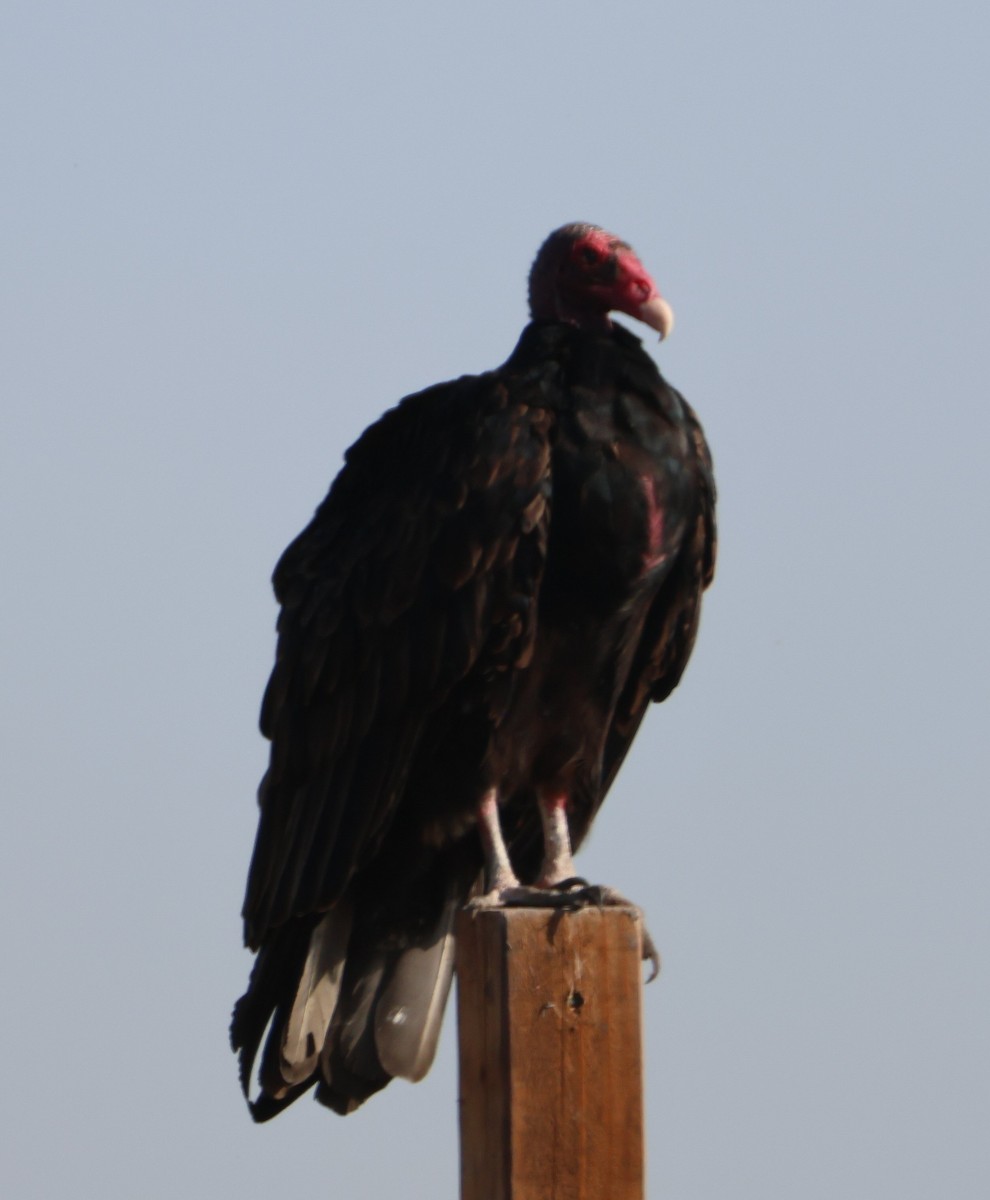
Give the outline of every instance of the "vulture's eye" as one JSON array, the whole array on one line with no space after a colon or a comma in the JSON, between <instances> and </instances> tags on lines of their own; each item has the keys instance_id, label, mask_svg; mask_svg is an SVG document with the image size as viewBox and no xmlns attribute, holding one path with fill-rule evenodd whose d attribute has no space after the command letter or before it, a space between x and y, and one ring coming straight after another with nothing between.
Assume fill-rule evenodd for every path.
<instances>
[{"instance_id":1,"label":"vulture's eye","mask_svg":"<svg viewBox=\"0 0 990 1200\"><path fill-rule=\"evenodd\" d=\"M589 266L596 265L602 261L604 256L602 251L599 248L589 244L586 244L580 247L580 256L583 262Z\"/></svg>"}]
</instances>

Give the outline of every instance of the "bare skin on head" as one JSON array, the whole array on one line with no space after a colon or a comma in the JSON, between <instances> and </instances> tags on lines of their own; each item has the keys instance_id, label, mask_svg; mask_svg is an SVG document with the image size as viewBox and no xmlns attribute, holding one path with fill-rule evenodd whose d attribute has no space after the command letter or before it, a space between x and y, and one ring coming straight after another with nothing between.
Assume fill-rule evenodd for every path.
<instances>
[{"instance_id":1,"label":"bare skin on head","mask_svg":"<svg viewBox=\"0 0 990 1200\"><path fill-rule=\"evenodd\" d=\"M529 298L531 315L536 320L560 320L591 330L608 329L611 324L608 314L614 311L634 317L660 333L661 340L669 336L674 324L673 311L630 246L619 238L594 225L572 224L555 231L545 242L538 253L531 272Z\"/></svg>"}]
</instances>

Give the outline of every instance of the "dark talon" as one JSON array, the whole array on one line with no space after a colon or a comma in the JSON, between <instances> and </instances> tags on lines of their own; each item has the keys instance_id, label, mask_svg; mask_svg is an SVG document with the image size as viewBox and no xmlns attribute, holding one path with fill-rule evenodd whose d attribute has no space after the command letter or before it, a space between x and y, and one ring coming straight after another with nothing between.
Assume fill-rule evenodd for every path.
<instances>
[{"instance_id":1,"label":"dark talon","mask_svg":"<svg viewBox=\"0 0 990 1200\"><path fill-rule=\"evenodd\" d=\"M596 906L602 912L608 903L606 892L608 890L599 885L593 885L588 884L571 894L581 898L582 903Z\"/></svg>"},{"instance_id":2,"label":"dark talon","mask_svg":"<svg viewBox=\"0 0 990 1200\"><path fill-rule=\"evenodd\" d=\"M594 904L600 909L607 907L627 907L639 913L642 931L642 960L650 963L651 970L646 982L650 983L659 975L661 967L661 959L654 942L646 926L643 910L615 889L606 885L589 885L585 880L565 880L557 886L563 888L579 883L584 886L568 892L569 896L579 903Z\"/></svg>"},{"instance_id":3,"label":"dark talon","mask_svg":"<svg viewBox=\"0 0 990 1200\"><path fill-rule=\"evenodd\" d=\"M556 887L542 887L521 884L507 887L496 892L491 892L473 901L469 902L469 906L477 909L495 907L533 907L538 908L545 907L568 911L578 910L584 904L589 902L583 890L560 890Z\"/></svg>"},{"instance_id":4,"label":"dark talon","mask_svg":"<svg viewBox=\"0 0 990 1200\"><path fill-rule=\"evenodd\" d=\"M652 938L644 924L642 928L642 961L649 961L651 966L651 972L645 982L648 984L653 982L660 973L661 965L661 959Z\"/></svg>"}]
</instances>

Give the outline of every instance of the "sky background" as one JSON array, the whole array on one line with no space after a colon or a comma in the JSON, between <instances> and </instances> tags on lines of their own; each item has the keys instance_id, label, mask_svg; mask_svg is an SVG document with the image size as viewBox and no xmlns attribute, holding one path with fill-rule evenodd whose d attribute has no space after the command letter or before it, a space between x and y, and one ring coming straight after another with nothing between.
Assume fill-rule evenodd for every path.
<instances>
[{"instance_id":1,"label":"sky background","mask_svg":"<svg viewBox=\"0 0 990 1200\"><path fill-rule=\"evenodd\" d=\"M3 1193L21 1200L304 1196L430 1200L457 1195L455 1023L426 1082L394 1085L344 1121L306 1099L265 1128L249 1122L226 1041L229 1010L248 977L238 917L266 751L255 721L274 646L270 568L324 494L350 441L405 392L504 360L525 322L525 273L544 235L567 220L594 220L631 241L677 311L678 329L656 358L702 416L717 463L722 551L694 659L677 694L650 715L579 862L584 875L616 885L645 906L665 967L645 997L649 1194L652 1200L981 1200L990 1194L990 923L988 450L988 55L990 14L985 2L545 3L85 3L9 0L0 19L0 304L0 594L2 994L0 1116Z\"/></svg>"}]
</instances>

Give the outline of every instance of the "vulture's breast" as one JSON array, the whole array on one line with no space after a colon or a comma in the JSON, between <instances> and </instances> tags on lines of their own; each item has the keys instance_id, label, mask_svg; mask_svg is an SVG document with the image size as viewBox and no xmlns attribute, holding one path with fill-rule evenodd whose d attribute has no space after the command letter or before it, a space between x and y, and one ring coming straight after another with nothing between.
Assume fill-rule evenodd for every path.
<instances>
[{"instance_id":1,"label":"vulture's breast","mask_svg":"<svg viewBox=\"0 0 990 1200\"><path fill-rule=\"evenodd\" d=\"M631 598L657 588L680 545L691 500L690 447L678 398L673 392L604 394L577 388L571 394L572 403L559 419L553 458L553 511L549 564L551 574L607 609L626 604Z\"/></svg>"}]
</instances>

